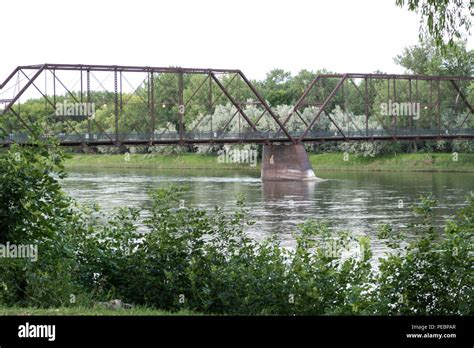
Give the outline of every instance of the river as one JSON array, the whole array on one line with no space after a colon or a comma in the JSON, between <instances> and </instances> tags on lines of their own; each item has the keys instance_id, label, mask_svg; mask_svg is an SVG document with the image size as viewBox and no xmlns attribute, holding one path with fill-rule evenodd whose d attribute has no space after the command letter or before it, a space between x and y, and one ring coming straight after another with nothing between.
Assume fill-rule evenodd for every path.
<instances>
[{"instance_id":1,"label":"river","mask_svg":"<svg viewBox=\"0 0 474 348\"><path fill-rule=\"evenodd\" d=\"M243 194L251 216L255 223L248 231L249 235L257 239L261 239L270 236L277 236L283 245L292 246L294 239L292 233L297 229L297 225L308 219L317 219L327 221L331 227L351 231L356 234L365 234L371 237L375 255L385 249L375 238L377 226L383 223L390 223L399 228L406 228L408 224L414 221L411 212L411 206L418 201L420 196L432 193L439 203L435 213L440 224L464 204L464 197L474 191L474 173L390 172L341 172L323 171L316 174L325 181L317 182L261 182L258 171L248 170L222 170L218 171L196 170L105 169L89 168L70 170L68 177L62 180L62 185L66 192L82 202L97 202L106 212L120 206L143 207L142 216L148 216L147 209L150 205L149 192L154 189L172 184L188 185L189 190L183 198L184 204L209 209L217 205L228 211L235 211L237 194Z\"/></svg>"}]
</instances>

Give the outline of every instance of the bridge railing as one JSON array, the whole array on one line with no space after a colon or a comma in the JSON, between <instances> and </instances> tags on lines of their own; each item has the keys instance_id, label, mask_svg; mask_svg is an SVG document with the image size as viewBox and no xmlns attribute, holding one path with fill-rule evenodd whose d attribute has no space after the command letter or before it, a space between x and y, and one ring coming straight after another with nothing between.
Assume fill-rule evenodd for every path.
<instances>
[{"instance_id":1,"label":"bridge railing","mask_svg":"<svg viewBox=\"0 0 474 348\"><path fill-rule=\"evenodd\" d=\"M281 133L273 131L267 132L249 132L245 133L225 132L210 132L184 133L184 138L180 138L179 132L165 132L160 134L144 133L119 133L120 143L138 143L145 144L156 141L167 142L175 144L179 144L182 139L188 143L199 142L212 142L230 140L228 141L239 142L239 140L251 137L252 141L256 139L267 139L279 141L286 141L287 139L281 137ZM360 131L352 131L346 132L344 138L337 131L329 130L320 130L308 132L306 139L316 141L319 139L329 140L334 139L339 141L360 139L365 140L370 140L385 139L388 137L395 139L412 138L416 137L437 139L439 137L438 133L438 129L434 129L400 130L395 134L382 129L376 130L371 130L367 133L362 134ZM110 139L116 134L112 133L72 134L60 133L56 135L44 135L40 138L44 140L53 138L64 144L71 143L80 144L96 143L94 144L115 145ZM12 134L0 139L0 144L10 144L14 143L25 144L31 143L32 139L30 135L26 133ZM474 135L474 128L461 128L457 129L446 130L444 134L453 138ZM292 136L296 137L301 133L295 132L289 132Z\"/></svg>"}]
</instances>

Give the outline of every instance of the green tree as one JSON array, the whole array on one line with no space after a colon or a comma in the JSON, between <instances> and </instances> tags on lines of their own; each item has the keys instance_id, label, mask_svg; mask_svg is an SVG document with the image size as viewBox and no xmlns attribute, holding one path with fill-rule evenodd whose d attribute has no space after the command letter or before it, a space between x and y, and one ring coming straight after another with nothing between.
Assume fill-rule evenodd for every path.
<instances>
[{"instance_id":1,"label":"green tree","mask_svg":"<svg viewBox=\"0 0 474 348\"><path fill-rule=\"evenodd\" d=\"M281 69L274 69L267 73L265 78L259 85L261 91L270 104L271 106L284 105L291 105L294 99L290 89L292 76L290 72L285 71Z\"/></svg>"},{"instance_id":2,"label":"green tree","mask_svg":"<svg viewBox=\"0 0 474 348\"><path fill-rule=\"evenodd\" d=\"M466 32L468 34L471 26L471 19L469 15L469 0L396 0L396 5L402 8L406 6L409 11L413 11L420 14L420 38L428 37L433 38L436 46L444 50L448 46L453 46L456 40L462 38Z\"/></svg>"},{"instance_id":3,"label":"green tree","mask_svg":"<svg viewBox=\"0 0 474 348\"><path fill-rule=\"evenodd\" d=\"M448 47L443 51L437 47L434 40L421 40L419 44L405 48L401 54L397 55L394 59L395 63L405 68L409 73L433 75L472 76L474 69L474 50L467 50L466 41L460 41L454 42L452 46Z\"/></svg>"}]
</instances>

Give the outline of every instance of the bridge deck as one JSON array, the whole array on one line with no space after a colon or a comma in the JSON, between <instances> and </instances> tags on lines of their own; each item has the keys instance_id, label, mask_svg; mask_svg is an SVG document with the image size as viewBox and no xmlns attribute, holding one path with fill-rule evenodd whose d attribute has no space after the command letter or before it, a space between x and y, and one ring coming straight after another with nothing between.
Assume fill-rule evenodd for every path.
<instances>
[{"instance_id":1,"label":"bridge deck","mask_svg":"<svg viewBox=\"0 0 474 348\"><path fill-rule=\"evenodd\" d=\"M258 134L250 133L195 133L185 133L181 139L179 132L167 132L169 133L151 135L149 134L119 134L118 142L113 138L116 134L93 134L71 135L61 134L53 136L61 146L75 146L88 145L92 146L109 145L168 145L191 144L252 144L275 143L290 143L291 141L277 132L259 132ZM398 133L388 133L382 130L378 131L371 131L366 134L362 134L359 132L350 132L342 136L329 131L310 132L301 142L308 143L339 141L394 141L427 140L474 139L474 129L460 129L456 130L447 131L443 134L438 134L436 130L429 130L419 131L415 133L407 131L402 131ZM14 143L23 144L31 144L32 142L29 136L25 134L21 135L13 134L8 137L0 139L0 144L6 146ZM301 134L297 133L289 133L296 138ZM47 139L47 136L43 136L42 139Z\"/></svg>"}]
</instances>

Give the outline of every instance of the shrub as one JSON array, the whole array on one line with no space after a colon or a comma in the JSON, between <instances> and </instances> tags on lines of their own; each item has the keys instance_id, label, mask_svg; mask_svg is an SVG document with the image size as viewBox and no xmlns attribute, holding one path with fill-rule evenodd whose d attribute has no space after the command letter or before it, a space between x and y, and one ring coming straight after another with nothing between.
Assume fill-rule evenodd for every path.
<instances>
[{"instance_id":1,"label":"shrub","mask_svg":"<svg viewBox=\"0 0 474 348\"><path fill-rule=\"evenodd\" d=\"M76 297L80 298L80 287L75 279L76 259L76 247L86 230L80 223L82 217L78 212L73 201L64 195L56 178L65 176L61 165L64 153L46 145L37 144L37 147L23 148L14 145L5 157L0 158L0 244L33 245L38 249L37 261L23 258L14 259L0 258L0 301L7 304L20 304L38 306L54 306L74 302Z\"/></svg>"},{"instance_id":2,"label":"shrub","mask_svg":"<svg viewBox=\"0 0 474 348\"><path fill-rule=\"evenodd\" d=\"M422 237L417 241L408 245L397 253L381 260L380 273L377 278L378 290L376 302L379 304L376 311L382 314L453 315L474 313L472 264L474 228L474 202L473 198L468 198L468 206L460 210L454 220L448 221L442 234L431 225L435 202L428 198L423 198L419 206L415 207L415 213L422 217L422 222L414 227Z\"/></svg>"}]
</instances>

